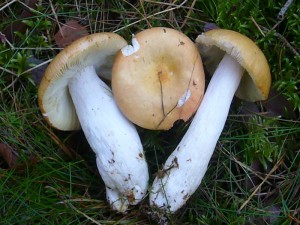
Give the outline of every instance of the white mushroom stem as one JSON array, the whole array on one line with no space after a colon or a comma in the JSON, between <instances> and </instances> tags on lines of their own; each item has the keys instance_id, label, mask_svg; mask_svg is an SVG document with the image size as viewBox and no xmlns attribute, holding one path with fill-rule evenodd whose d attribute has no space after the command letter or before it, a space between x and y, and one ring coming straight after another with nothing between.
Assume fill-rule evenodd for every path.
<instances>
[{"instance_id":1,"label":"white mushroom stem","mask_svg":"<svg viewBox=\"0 0 300 225\"><path fill-rule=\"evenodd\" d=\"M169 157L164 165L164 167L159 176L155 178L150 195L150 204L167 212L174 212L182 206L196 190L200 184L203 177L206 171L211 157L214 151L217 142L225 124L226 120L233 97L239 85L244 70L235 59L226 54L220 63L211 80L207 89L204 97L192 121L188 130L177 147Z\"/></svg>"},{"instance_id":2,"label":"white mushroom stem","mask_svg":"<svg viewBox=\"0 0 300 225\"><path fill-rule=\"evenodd\" d=\"M96 160L99 172L106 186L107 199L114 209L122 212L126 210L129 204L135 205L146 195L148 184L148 170L141 142L137 132L133 124L128 121L119 110L114 100L110 89L97 75L94 68L90 66L78 71L78 74L71 79L68 85L70 93L83 131L88 142L96 155Z\"/></svg>"}]
</instances>

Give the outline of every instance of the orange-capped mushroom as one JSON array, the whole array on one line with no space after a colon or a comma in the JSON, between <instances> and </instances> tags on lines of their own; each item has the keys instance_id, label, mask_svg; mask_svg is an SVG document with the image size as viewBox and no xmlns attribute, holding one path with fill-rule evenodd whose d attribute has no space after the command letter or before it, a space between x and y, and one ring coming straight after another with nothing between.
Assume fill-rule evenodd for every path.
<instances>
[{"instance_id":1,"label":"orange-capped mushroom","mask_svg":"<svg viewBox=\"0 0 300 225\"><path fill-rule=\"evenodd\" d=\"M132 44L123 48L118 53L115 60L112 71L112 89L117 103L121 110L127 118L139 126L149 129L160 129L165 130L170 129L176 120L188 120L196 111L202 99L204 88L204 73L201 58L195 44L184 34L174 29L161 27L146 29L133 36Z\"/></svg>"}]
</instances>

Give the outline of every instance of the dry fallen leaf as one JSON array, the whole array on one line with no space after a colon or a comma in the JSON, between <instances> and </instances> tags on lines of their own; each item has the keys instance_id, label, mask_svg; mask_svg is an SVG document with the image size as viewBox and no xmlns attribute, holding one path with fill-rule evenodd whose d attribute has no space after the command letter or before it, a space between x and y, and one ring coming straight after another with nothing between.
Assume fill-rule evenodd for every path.
<instances>
[{"instance_id":1,"label":"dry fallen leaf","mask_svg":"<svg viewBox=\"0 0 300 225\"><path fill-rule=\"evenodd\" d=\"M296 114L291 103L287 99L283 94L279 92L274 89L271 89L270 92L269 98L265 101L263 102L263 106L264 106L270 117L271 116L280 116L291 119L295 119L296 118Z\"/></svg>"},{"instance_id":2,"label":"dry fallen leaf","mask_svg":"<svg viewBox=\"0 0 300 225\"><path fill-rule=\"evenodd\" d=\"M22 172L26 171L28 168L33 166L38 162L38 158L34 155L29 155L26 161L27 162L18 162L19 157L15 153L14 149L8 145L3 143L0 143L0 164L1 168L6 169L13 169L17 171ZM1 159L3 159L3 163L2 164Z\"/></svg>"},{"instance_id":3,"label":"dry fallen leaf","mask_svg":"<svg viewBox=\"0 0 300 225\"><path fill-rule=\"evenodd\" d=\"M265 115L269 117L278 117L278 116L291 119L295 119L296 118L296 114L291 103L289 102L285 96L274 89L271 89L270 92L269 96L267 100L261 102L263 109L260 108L257 104L258 103L244 101L242 107L241 105L240 114L242 114L249 115L262 113Z\"/></svg>"},{"instance_id":4,"label":"dry fallen leaf","mask_svg":"<svg viewBox=\"0 0 300 225\"><path fill-rule=\"evenodd\" d=\"M86 28L78 23L78 21L74 20L68 20L55 35L54 38L56 43L58 47L65 47L77 39L82 37L85 36L89 35L89 34Z\"/></svg>"},{"instance_id":5,"label":"dry fallen leaf","mask_svg":"<svg viewBox=\"0 0 300 225\"><path fill-rule=\"evenodd\" d=\"M0 157L3 158L3 159L10 169L15 168L17 164L17 157L14 153L12 148L6 144L2 143L0 143Z\"/></svg>"},{"instance_id":6,"label":"dry fallen leaf","mask_svg":"<svg viewBox=\"0 0 300 225\"><path fill-rule=\"evenodd\" d=\"M14 22L10 23L6 26L2 32L5 36L6 40L10 41L8 42L13 42L16 37L17 39L17 36L15 34L16 31L23 33L25 32L27 28L26 24L21 21L24 19L26 19L34 16L33 12L31 12L37 8L37 0L25 0L24 2L27 7L23 6L23 4L19 4L22 9L22 11L17 18L14 18ZM4 12L2 17L3 21L5 20L7 16L6 15ZM8 15L10 15L9 12ZM0 11L1 13L1 9Z\"/></svg>"},{"instance_id":7,"label":"dry fallen leaf","mask_svg":"<svg viewBox=\"0 0 300 225\"><path fill-rule=\"evenodd\" d=\"M34 167L38 162L38 158L37 156L32 154L33 155L29 155L26 161L26 162L21 163L16 166L15 169L16 171L21 172L26 172L27 169L30 168Z\"/></svg>"}]
</instances>

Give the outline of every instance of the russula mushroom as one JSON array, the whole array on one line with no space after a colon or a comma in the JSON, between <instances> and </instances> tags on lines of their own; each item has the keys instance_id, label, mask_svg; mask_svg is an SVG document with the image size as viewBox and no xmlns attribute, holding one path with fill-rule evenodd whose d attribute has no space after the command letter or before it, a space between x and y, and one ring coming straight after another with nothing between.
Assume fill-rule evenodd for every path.
<instances>
[{"instance_id":1,"label":"russula mushroom","mask_svg":"<svg viewBox=\"0 0 300 225\"><path fill-rule=\"evenodd\" d=\"M166 212L174 212L184 205L185 203L198 187L207 169L207 167L225 123L234 94L243 99L250 101L265 100L268 96L271 80L270 70L265 56L255 43L245 36L233 31L221 29L211 30L198 36L196 42L200 50L200 54L209 55L211 60L209 65L218 65L207 88L203 99L192 121L188 130L179 144L167 160L159 176L155 178L150 195L150 204L154 207L159 208ZM208 50L204 53L202 49Z\"/></svg>"},{"instance_id":2,"label":"russula mushroom","mask_svg":"<svg viewBox=\"0 0 300 225\"><path fill-rule=\"evenodd\" d=\"M38 101L41 111L49 124L58 129L63 130L72 130L82 128L88 142L96 155L96 161L99 172L105 184L108 202L111 204L112 208L121 212L126 210L129 204L135 205L143 198L147 191L148 183L148 170L140 139L134 125L125 118L118 108L113 98L111 90L96 74L109 78L111 75L111 69L116 52L128 43L120 36L114 33L97 33L78 39L59 53L53 60L47 68L39 88L38 97Z\"/></svg>"},{"instance_id":3,"label":"russula mushroom","mask_svg":"<svg viewBox=\"0 0 300 225\"><path fill-rule=\"evenodd\" d=\"M155 27L140 32L132 37L132 44L123 48L117 53L114 65L112 71L112 90L116 101L121 110L128 119L142 128L157 130L169 130L177 120L188 120L196 111L202 99L204 90L204 74L201 57L195 44L186 35L174 29L161 27Z\"/></svg>"}]
</instances>

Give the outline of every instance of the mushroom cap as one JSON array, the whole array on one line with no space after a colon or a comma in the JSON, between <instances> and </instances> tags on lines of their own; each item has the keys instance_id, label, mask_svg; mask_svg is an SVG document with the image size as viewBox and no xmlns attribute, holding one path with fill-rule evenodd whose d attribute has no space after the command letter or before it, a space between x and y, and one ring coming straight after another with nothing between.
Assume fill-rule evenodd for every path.
<instances>
[{"instance_id":1,"label":"mushroom cap","mask_svg":"<svg viewBox=\"0 0 300 225\"><path fill-rule=\"evenodd\" d=\"M236 96L244 100L251 101L258 101L267 99L269 93L271 82L271 77L269 65L263 53L253 41L247 37L235 31L223 29L215 29L206 32L199 35L195 41L201 55L204 64L209 73L213 74L226 52L227 53L236 59L245 70L239 86L236 92Z\"/></svg>"},{"instance_id":2,"label":"mushroom cap","mask_svg":"<svg viewBox=\"0 0 300 225\"><path fill-rule=\"evenodd\" d=\"M174 122L181 119L185 121L189 119L196 111L203 97L205 83L202 61L197 48L193 42L184 34L174 29L161 27L157 27L144 30L134 36L132 42L132 46L127 46L117 53L114 65L112 71L112 89L116 102L125 116L131 121L141 127L148 129L159 130L167 130L171 128Z\"/></svg>"},{"instance_id":3,"label":"mushroom cap","mask_svg":"<svg viewBox=\"0 0 300 225\"><path fill-rule=\"evenodd\" d=\"M62 130L75 130L80 129L80 124L69 92L68 85L69 81L72 77L80 72L80 70L88 66L94 66L97 73L101 76L107 78L111 78L111 70L115 55L118 50L127 45L127 43L120 35L113 33L96 33L81 38L75 41L61 51L52 61L47 68L38 90L38 103L41 111L48 123L55 128Z\"/></svg>"}]
</instances>

